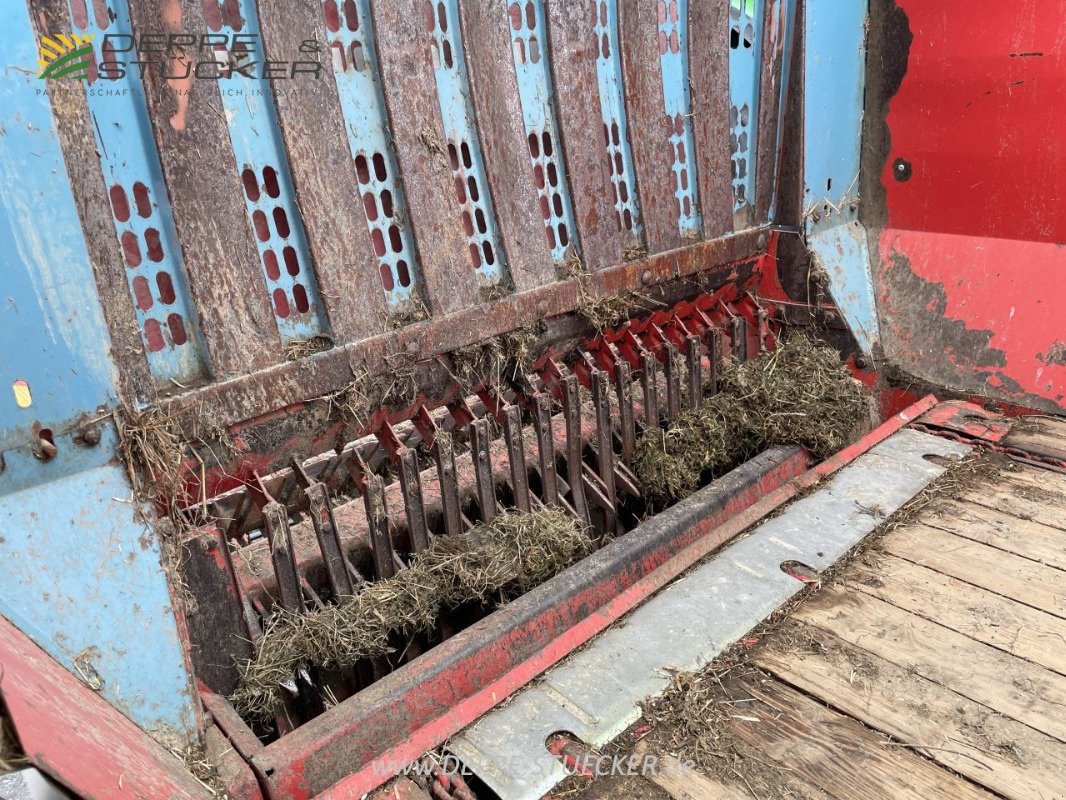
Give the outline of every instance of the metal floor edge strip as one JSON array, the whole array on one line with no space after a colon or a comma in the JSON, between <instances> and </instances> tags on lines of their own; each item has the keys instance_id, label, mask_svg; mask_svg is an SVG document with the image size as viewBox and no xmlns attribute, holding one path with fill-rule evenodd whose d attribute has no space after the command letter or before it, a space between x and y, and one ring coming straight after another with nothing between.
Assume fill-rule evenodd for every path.
<instances>
[{"instance_id":1,"label":"metal floor edge strip","mask_svg":"<svg viewBox=\"0 0 1066 800\"><path fill-rule=\"evenodd\" d=\"M670 683L670 671L700 669L802 589L802 584L781 570L782 562L794 560L823 571L947 469L924 456L958 459L971 452L968 446L904 428L845 467L814 492L787 505L781 514L764 522L705 563L693 569L590 642L588 647L557 665L505 704L491 711L451 740L448 748L504 800L536 800L570 774L544 747L553 732L569 732L594 748L608 743L640 717L640 702L663 691Z\"/></svg>"}]
</instances>

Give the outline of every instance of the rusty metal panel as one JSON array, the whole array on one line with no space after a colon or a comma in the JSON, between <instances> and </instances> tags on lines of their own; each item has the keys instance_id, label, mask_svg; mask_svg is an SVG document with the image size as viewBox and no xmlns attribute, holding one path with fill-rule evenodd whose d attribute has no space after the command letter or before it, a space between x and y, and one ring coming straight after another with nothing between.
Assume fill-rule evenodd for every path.
<instances>
[{"instance_id":1,"label":"rusty metal panel","mask_svg":"<svg viewBox=\"0 0 1066 800\"><path fill-rule=\"evenodd\" d=\"M373 17L378 39L378 53L397 155L407 192L408 206L426 282L429 307L434 315L450 313L474 304L478 295L476 278L462 231L460 206L446 148L447 144L441 119L431 58L432 37L428 30L423 7L413 15L411 5L400 0L382 0L374 4Z\"/></svg>"},{"instance_id":2,"label":"rusty metal panel","mask_svg":"<svg viewBox=\"0 0 1066 800\"><path fill-rule=\"evenodd\" d=\"M763 41L761 50L759 120L757 128L757 148L755 192L755 213L757 223L769 221L776 186L783 129L781 125L787 90L796 0L773 0L766 3L764 21L762 27Z\"/></svg>"},{"instance_id":3,"label":"rusty metal panel","mask_svg":"<svg viewBox=\"0 0 1066 800\"><path fill-rule=\"evenodd\" d=\"M674 154L667 139L673 128L666 118L659 54L656 0L620 0L620 24L625 95L637 174L637 191L641 205L646 245L648 253L656 253L675 248L681 245L677 206L672 179Z\"/></svg>"},{"instance_id":4,"label":"rusty metal panel","mask_svg":"<svg viewBox=\"0 0 1066 800\"><path fill-rule=\"evenodd\" d=\"M188 78L164 80L159 65L145 72L146 97L186 262L192 294L200 315L215 378L231 377L270 366L282 360L282 348L258 254L251 233L218 87L213 82ZM207 31L201 4L171 0L146 0L131 5L134 29L155 32ZM184 75L189 61L197 56L176 53L170 59L171 74Z\"/></svg>"},{"instance_id":5,"label":"rusty metal panel","mask_svg":"<svg viewBox=\"0 0 1066 800\"><path fill-rule=\"evenodd\" d=\"M729 0L707 0L690 4L689 40L692 89L695 150L698 166L697 178L705 238L715 238L731 231L733 227L733 191L731 177L731 153L729 143L729 97L727 37Z\"/></svg>"},{"instance_id":6,"label":"rusty metal panel","mask_svg":"<svg viewBox=\"0 0 1066 800\"><path fill-rule=\"evenodd\" d=\"M508 0L463 0L460 6L472 92L486 165L486 170L507 261L516 290L521 291L550 282L555 278L537 203L538 189L535 185L528 151L511 42L504 20L509 18ZM545 42L544 59L548 55Z\"/></svg>"},{"instance_id":7,"label":"rusty metal panel","mask_svg":"<svg viewBox=\"0 0 1066 800\"><path fill-rule=\"evenodd\" d=\"M326 39L321 0L294 0L282 6L271 2L260 2L259 10L265 51L279 58L308 57L318 61L319 73L276 82L274 95L308 241L333 339L338 342L356 341L381 331L387 311L377 263L368 237L361 234L366 225L352 157L349 152L336 84L329 74L333 68L324 55L330 52ZM320 49L316 52L306 52L312 44Z\"/></svg>"},{"instance_id":8,"label":"rusty metal panel","mask_svg":"<svg viewBox=\"0 0 1066 800\"><path fill-rule=\"evenodd\" d=\"M574 203L583 263L590 270L600 269L620 261L622 253L632 236L623 232L615 206L615 190L612 184L612 169L604 142L610 135L609 126L590 123L589 108L599 101L600 90L597 69L600 39L595 33L600 7L606 12L606 0L571 0L567 2L549 2L547 6L550 46L562 140Z\"/></svg>"}]
</instances>

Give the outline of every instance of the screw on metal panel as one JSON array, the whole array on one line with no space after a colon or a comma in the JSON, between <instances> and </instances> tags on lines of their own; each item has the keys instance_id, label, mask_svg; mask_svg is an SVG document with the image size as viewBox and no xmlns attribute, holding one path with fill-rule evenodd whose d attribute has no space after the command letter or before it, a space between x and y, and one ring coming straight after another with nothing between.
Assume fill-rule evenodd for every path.
<instances>
[{"instance_id":1,"label":"screw on metal panel","mask_svg":"<svg viewBox=\"0 0 1066 800\"><path fill-rule=\"evenodd\" d=\"M867 361L864 357L860 355L855 358L855 364L857 368L862 369L866 369L867 365Z\"/></svg>"},{"instance_id":2,"label":"screw on metal panel","mask_svg":"<svg viewBox=\"0 0 1066 800\"><path fill-rule=\"evenodd\" d=\"M912 175L912 167L911 163L901 158L897 158L893 164L893 177L899 182L904 182L910 179Z\"/></svg>"},{"instance_id":3,"label":"screw on metal panel","mask_svg":"<svg viewBox=\"0 0 1066 800\"><path fill-rule=\"evenodd\" d=\"M79 442L88 446L95 446L101 441L101 434L98 426L93 425L88 427L87 427L81 431L78 440Z\"/></svg>"},{"instance_id":4,"label":"screw on metal panel","mask_svg":"<svg viewBox=\"0 0 1066 800\"><path fill-rule=\"evenodd\" d=\"M641 275L641 281L644 285L648 285L653 282L654 276L650 269L644 269Z\"/></svg>"}]
</instances>

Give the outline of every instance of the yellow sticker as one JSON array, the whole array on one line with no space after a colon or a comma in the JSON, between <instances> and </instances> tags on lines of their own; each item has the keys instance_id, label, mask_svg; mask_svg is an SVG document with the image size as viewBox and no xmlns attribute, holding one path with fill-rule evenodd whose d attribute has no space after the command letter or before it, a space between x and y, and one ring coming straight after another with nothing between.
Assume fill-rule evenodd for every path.
<instances>
[{"instance_id":1,"label":"yellow sticker","mask_svg":"<svg viewBox=\"0 0 1066 800\"><path fill-rule=\"evenodd\" d=\"M29 385L25 380L20 379L13 382L13 390L17 406L20 408L29 408L32 404L32 398Z\"/></svg>"}]
</instances>

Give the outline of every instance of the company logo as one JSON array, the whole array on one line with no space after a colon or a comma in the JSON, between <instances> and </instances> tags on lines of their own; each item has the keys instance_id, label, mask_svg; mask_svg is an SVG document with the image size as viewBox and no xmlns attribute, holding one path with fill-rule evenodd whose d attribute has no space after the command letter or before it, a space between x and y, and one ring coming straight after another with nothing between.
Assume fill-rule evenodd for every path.
<instances>
[{"instance_id":1,"label":"company logo","mask_svg":"<svg viewBox=\"0 0 1066 800\"><path fill-rule=\"evenodd\" d=\"M53 36L43 36L40 42L38 63L40 68L37 78L45 80L54 80L66 77L87 81L92 60L93 49L92 45L93 35L69 34L58 33Z\"/></svg>"}]
</instances>

